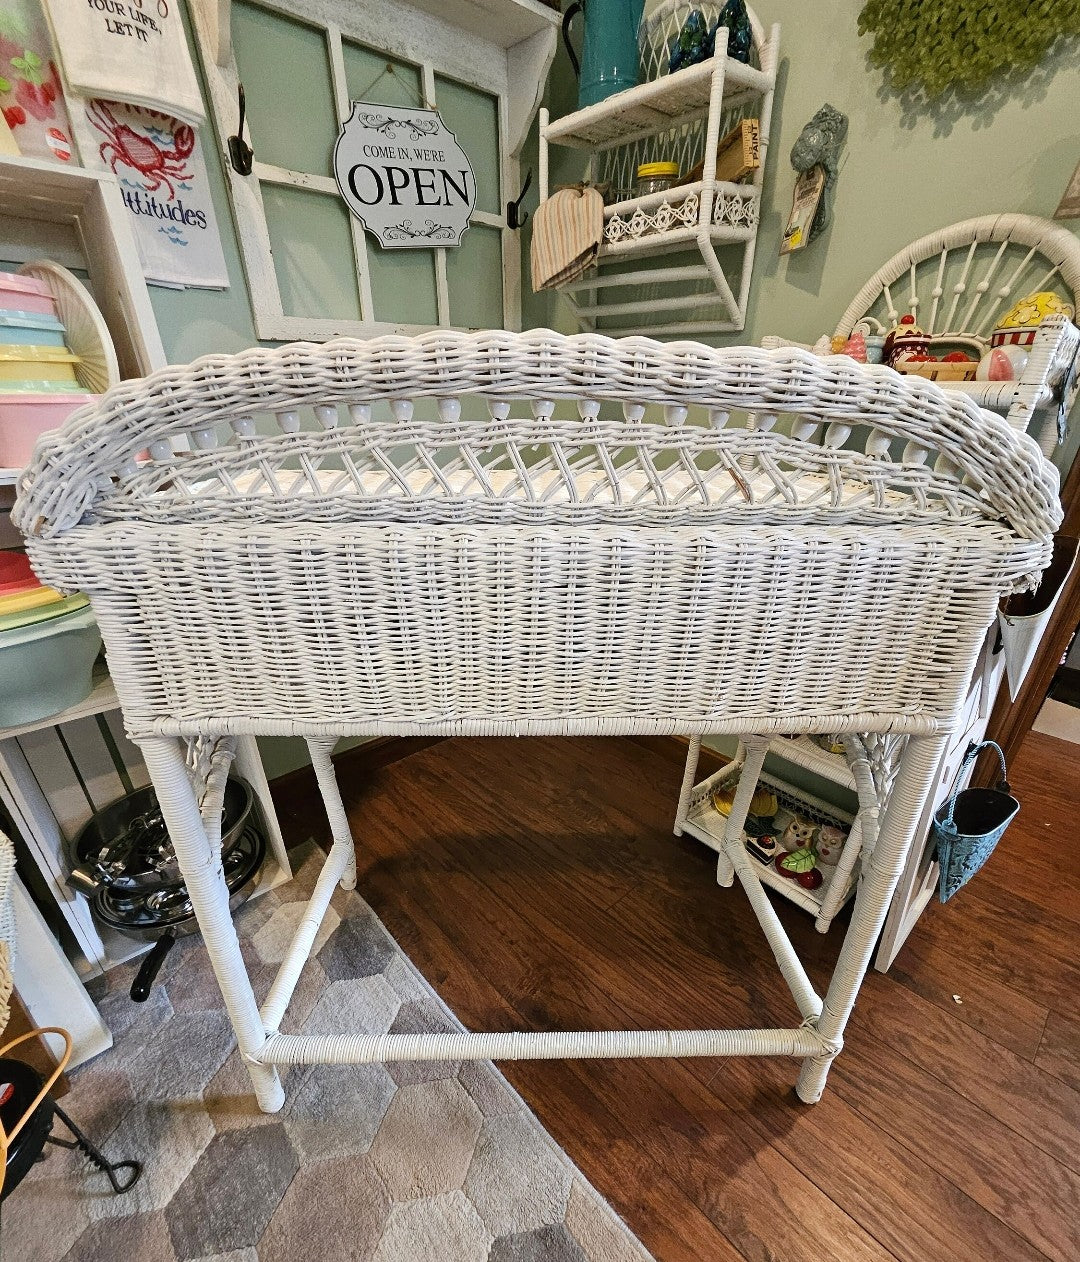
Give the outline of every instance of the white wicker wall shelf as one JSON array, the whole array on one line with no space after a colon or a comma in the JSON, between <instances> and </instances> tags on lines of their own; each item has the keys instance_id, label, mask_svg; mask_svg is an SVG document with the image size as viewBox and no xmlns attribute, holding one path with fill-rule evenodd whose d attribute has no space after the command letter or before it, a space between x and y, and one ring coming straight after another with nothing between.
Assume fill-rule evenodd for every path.
<instances>
[{"instance_id":1,"label":"white wicker wall shelf","mask_svg":"<svg viewBox=\"0 0 1080 1262\"><path fill-rule=\"evenodd\" d=\"M540 116L540 198L549 197L549 146L590 151L587 180L628 192L633 188L639 163L662 160L677 161L684 172L703 162L703 180L641 196L623 196L605 207L604 236L594 272L561 289L582 331L667 336L732 332L743 329L754 257L779 48L779 27L774 25L767 36L753 14L755 65L747 65L721 54L671 74L667 72L669 48L692 9L699 6L710 23L720 13L721 3L694 6L689 0L668 0L643 20L639 38L643 83L552 122L544 109ZM760 165L746 183L726 183L715 179L718 139L744 116L759 119ZM665 255L679 256L669 268L636 264ZM718 249L741 245L741 252L726 250L722 261ZM727 47L721 32L716 47Z\"/></svg>"},{"instance_id":2,"label":"white wicker wall shelf","mask_svg":"<svg viewBox=\"0 0 1080 1262\"><path fill-rule=\"evenodd\" d=\"M773 790L782 806L820 824L830 824L850 831L840 861L834 869L822 867L823 883L815 890L804 889L793 880L780 875L772 864L763 863L752 856L757 874L762 882L812 914L818 931L825 933L835 916L853 895L858 881L858 860L862 847L862 827L858 818L808 793L763 772L757 782ZM714 808L711 801L713 790L737 770L732 763L695 785L692 789L682 829L717 852L721 853L727 818ZM795 744L782 739L770 745L770 752L787 755L777 747ZM840 783L835 769L829 767L830 777ZM818 748L824 759L832 757ZM824 773L818 765L810 769ZM854 781L851 777L849 786L854 790Z\"/></svg>"},{"instance_id":3,"label":"white wicker wall shelf","mask_svg":"<svg viewBox=\"0 0 1080 1262\"><path fill-rule=\"evenodd\" d=\"M725 56L715 56L708 60L620 92L599 103L574 112L547 125L546 141L570 148L601 150L651 136L708 114L718 71L720 76L722 104L730 105L765 94L772 88L775 76Z\"/></svg>"}]
</instances>

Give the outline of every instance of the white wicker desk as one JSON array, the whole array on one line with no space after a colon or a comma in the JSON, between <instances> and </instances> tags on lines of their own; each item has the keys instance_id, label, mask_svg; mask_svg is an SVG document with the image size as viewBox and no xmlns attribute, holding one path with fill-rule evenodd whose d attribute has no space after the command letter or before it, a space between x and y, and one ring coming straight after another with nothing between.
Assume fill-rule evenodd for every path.
<instances>
[{"instance_id":1,"label":"white wicker desk","mask_svg":"<svg viewBox=\"0 0 1080 1262\"><path fill-rule=\"evenodd\" d=\"M535 332L354 340L212 357L118 387L42 442L21 481L16 516L44 580L90 593L128 727L144 752L261 1107L281 1107L278 1064L450 1058L781 1055L801 1058L800 1097L819 1099L909 844L916 818L1000 594L1037 580L1059 517L1056 473L1027 436L930 383L795 350L726 349ZM739 733L747 751L718 873L743 884L792 993L799 1019L788 1029L484 1034L285 1036L278 1028L336 883L355 884L355 851L329 755L344 734L636 733ZM777 731L891 733L908 738L882 812L868 762L856 766L869 856L837 967L825 996L816 994L740 845L741 826L769 736ZM280 732L306 737L335 838L306 915L261 1008L251 988L233 930L220 864L219 803L234 736ZM576 401L578 416L556 418L557 402ZM728 425L738 410L754 412L749 428Z\"/></svg>"}]
</instances>

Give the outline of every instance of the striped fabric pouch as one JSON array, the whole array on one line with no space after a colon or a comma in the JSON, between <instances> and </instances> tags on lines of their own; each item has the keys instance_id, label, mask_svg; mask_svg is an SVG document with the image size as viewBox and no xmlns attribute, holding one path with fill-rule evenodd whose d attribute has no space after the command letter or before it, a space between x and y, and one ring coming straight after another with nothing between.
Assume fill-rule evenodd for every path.
<instances>
[{"instance_id":1,"label":"striped fabric pouch","mask_svg":"<svg viewBox=\"0 0 1080 1262\"><path fill-rule=\"evenodd\" d=\"M603 236L603 197L597 189L581 185L560 189L540 205L535 214L531 250L531 273L534 292L559 286L577 279L594 264Z\"/></svg>"}]
</instances>

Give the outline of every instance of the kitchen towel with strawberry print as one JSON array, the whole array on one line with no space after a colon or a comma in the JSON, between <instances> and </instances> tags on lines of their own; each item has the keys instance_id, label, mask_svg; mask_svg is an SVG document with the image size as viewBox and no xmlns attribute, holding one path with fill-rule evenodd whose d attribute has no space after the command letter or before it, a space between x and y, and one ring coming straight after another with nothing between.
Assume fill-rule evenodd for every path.
<instances>
[{"instance_id":1,"label":"kitchen towel with strawberry print","mask_svg":"<svg viewBox=\"0 0 1080 1262\"><path fill-rule=\"evenodd\" d=\"M192 127L198 127L206 117L187 41L178 0L44 0L69 97L102 98L163 111Z\"/></svg>"},{"instance_id":2,"label":"kitchen towel with strawberry print","mask_svg":"<svg viewBox=\"0 0 1080 1262\"><path fill-rule=\"evenodd\" d=\"M227 288L228 276L199 136L190 125L167 115L118 102L94 100L87 103L85 112L97 145L95 156L100 165L116 174L136 240L145 277L154 282L190 287Z\"/></svg>"},{"instance_id":3,"label":"kitchen towel with strawberry print","mask_svg":"<svg viewBox=\"0 0 1080 1262\"><path fill-rule=\"evenodd\" d=\"M39 0L5 0L0 9L0 108L21 156L72 162L72 132L54 56L52 43Z\"/></svg>"}]
</instances>

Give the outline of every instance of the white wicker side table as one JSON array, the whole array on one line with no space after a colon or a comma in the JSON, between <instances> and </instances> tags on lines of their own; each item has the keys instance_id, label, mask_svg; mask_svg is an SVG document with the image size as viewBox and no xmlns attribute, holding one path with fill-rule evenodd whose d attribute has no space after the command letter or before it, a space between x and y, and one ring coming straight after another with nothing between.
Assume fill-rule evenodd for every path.
<instances>
[{"instance_id":1,"label":"white wicker side table","mask_svg":"<svg viewBox=\"0 0 1080 1262\"><path fill-rule=\"evenodd\" d=\"M562 336L543 330L305 344L209 358L116 388L40 443L15 508L37 570L48 583L87 591L99 620L126 723L146 759L260 1106L282 1106L277 1065L447 1058L784 1055L803 1061L797 1089L805 1102L820 1098L928 789L1001 593L1036 582L1060 517L1056 473L1027 436L930 383L805 353ZM780 1029L311 1036L278 1029L336 883L355 883L355 849L329 757L339 735L420 734L739 734L747 756L718 862L721 881L739 877L792 992L797 1020ZM869 858L829 990L817 994L743 850L740 836L753 783L775 733L828 731L907 738L879 820L868 765L854 764ZM335 838L307 911L262 1004L252 991L230 917L220 855L220 793L237 734L295 734L307 739ZM728 425L731 412L756 412L755 429Z\"/></svg>"}]
</instances>

